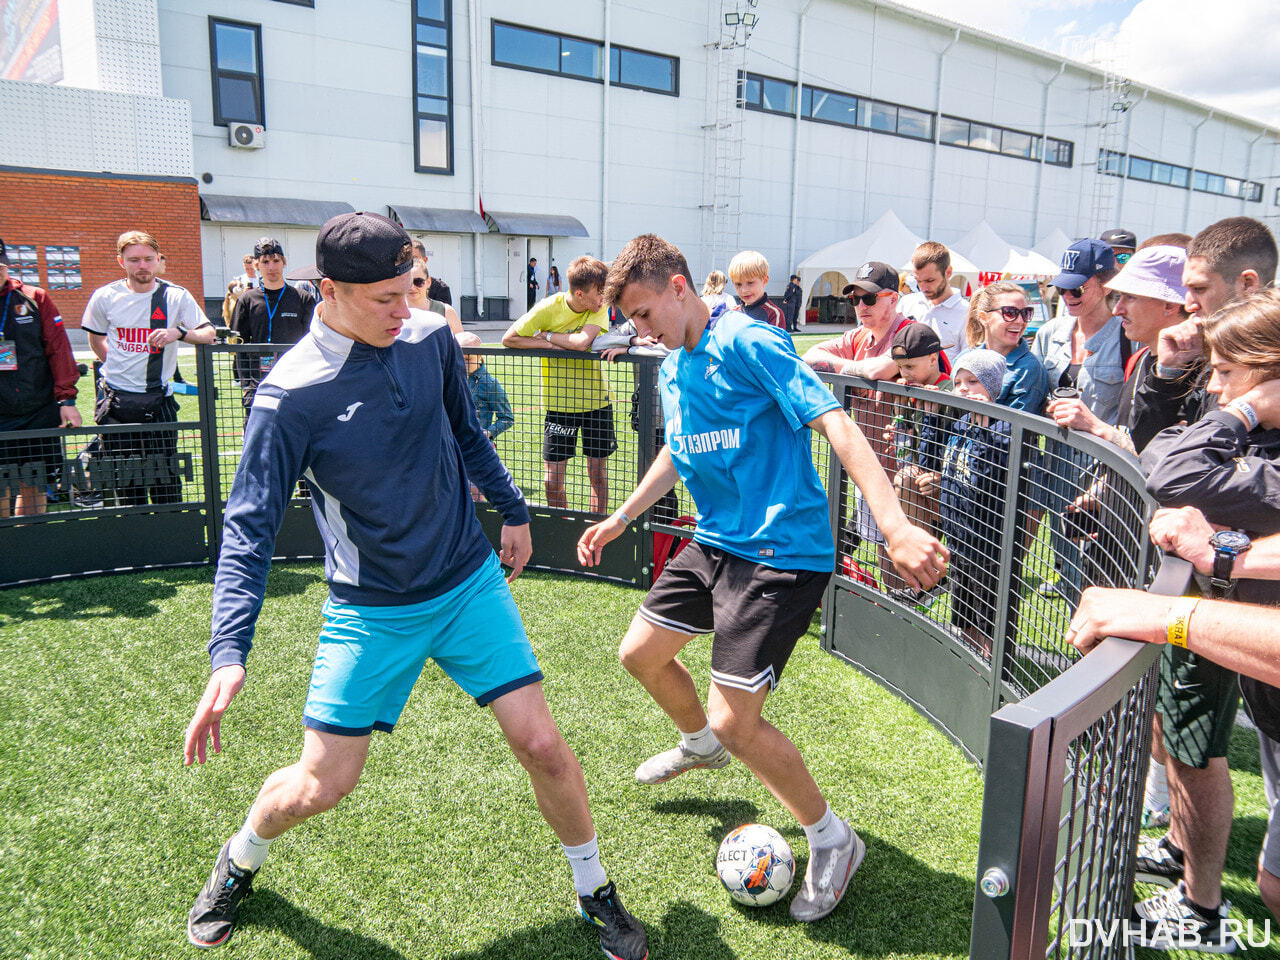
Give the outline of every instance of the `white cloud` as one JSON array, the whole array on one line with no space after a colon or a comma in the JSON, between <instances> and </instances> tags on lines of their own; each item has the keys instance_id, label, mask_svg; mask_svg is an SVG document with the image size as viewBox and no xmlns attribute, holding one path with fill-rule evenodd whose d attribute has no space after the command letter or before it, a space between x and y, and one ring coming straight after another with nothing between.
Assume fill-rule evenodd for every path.
<instances>
[{"instance_id":1,"label":"white cloud","mask_svg":"<svg viewBox=\"0 0 1280 960\"><path fill-rule=\"evenodd\" d=\"M1267 41L1280 31L1280 4L1231 0L1219 0L1210 7L1201 0L1141 0L1116 29L1112 43L1118 67L1133 78L1237 112L1245 112L1267 122L1280 123L1280 60L1266 52Z\"/></svg>"},{"instance_id":2,"label":"white cloud","mask_svg":"<svg viewBox=\"0 0 1280 960\"><path fill-rule=\"evenodd\" d=\"M1129 10L1130 0L898 0L929 13L1025 43L1041 46L1076 60L1104 62L1135 81L1149 83L1187 97L1280 126L1280 61L1268 43L1280 33L1280 3L1270 0L1139 0Z\"/></svg>"}]
</instances>

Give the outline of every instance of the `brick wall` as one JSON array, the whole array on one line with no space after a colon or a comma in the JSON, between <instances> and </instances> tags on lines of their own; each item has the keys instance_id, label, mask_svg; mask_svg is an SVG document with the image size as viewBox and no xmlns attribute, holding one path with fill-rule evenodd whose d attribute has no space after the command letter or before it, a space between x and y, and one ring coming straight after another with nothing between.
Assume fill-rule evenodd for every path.
<instances>
[{"instance_id":1,"label":"brick wall","mask_svg":"<svg viewBox=\"0 0 1280 960\"><path fill-rule=\"evenodd\" d=\"M41 287L48 287L49 275L44 246L79 246L82 287L77 290L50 290L50 295L69 326L78 327L93 290L124 276L116 260L115 239L128 229L141 229L156 237L167 260L166 280L187 288L199 303L203 302L199 199L195 180L151 179L136 177L88 176L71 173L0 169L0 236L8 245L25 244L37 246Z\"/></svg>"}]
</instances>

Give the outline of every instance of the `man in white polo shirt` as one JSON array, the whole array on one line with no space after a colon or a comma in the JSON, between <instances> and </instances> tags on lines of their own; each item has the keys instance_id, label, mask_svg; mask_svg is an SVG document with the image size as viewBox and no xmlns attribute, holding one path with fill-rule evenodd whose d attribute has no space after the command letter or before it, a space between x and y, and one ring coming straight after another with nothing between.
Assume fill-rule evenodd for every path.
<instances>
[{"instance_id":1,"label":"man in white polo shirt","mask_svg":"<svg viewBox=\"0 0 1280 960\"><path fill-rule=\"evenodd\" d=\"M97 424L175 422L178 409L170 383L177 365L177 342L213 344L216 332L191 294L183 288L157 279L159 248L156 239L139 230L123 233L117 241L118 261L126 276L93 292L82 321L91 348L101 363L102 389L94 412ZM180 502L181 480L177 466L175 432L104 433L102 448L106 458L143 458L143 469L124 474L135 480L118 489L119 500L126 505L145 505L149 499L154 504Z\"/></svg>"},{"instance_id":2,"label":"man in white polo shirt","mask_svg":"<svg viewBox=\"0 0 1280 960\"><path fill-rule=\"evenodd\" d=\"M953 359L966 348L964 334L969 305L950 285L952 274L949 251L942 243L927 241L918 246L913 254L912 265L919 292L905 297L900 301L898 309L901 315L932 328L937 335L943 350Z\"/></svg>"}]
</instances>

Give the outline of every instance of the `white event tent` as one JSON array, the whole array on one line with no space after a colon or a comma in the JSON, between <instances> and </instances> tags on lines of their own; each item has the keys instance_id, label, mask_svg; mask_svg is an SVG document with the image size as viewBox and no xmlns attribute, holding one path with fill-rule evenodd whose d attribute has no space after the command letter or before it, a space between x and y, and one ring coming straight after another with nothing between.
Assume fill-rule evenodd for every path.
<instances>
[{"instance_id":1,"label":"white event tent","mask_svg":"<svg viewBox=\"0 0 1280 960\"><path fill-rule=\"evenodd\" d=\"M1035 251L1011 244L998 235L986 220L982 220L960 240L953 247L976 264L981 271L1015 277L1034 277L1053 276L1058 273L1058 263Z\"/></svg>"},{"instance_id":2,"label":"white event tent","mask_svg":"<svg viewBox=\"0 0 1280 960\"><path fill-rule=\"evenodd\" d=\"M899 270L908 269L912 255L923 239L907 228L893 211L889 210L861 234L820 249L801 262L796 269L806 302L813 296L840 295L843 287L863 263L874 260L896 265ZM972 262L951 249L953 273L969 276L976 283L978 269Z\"/></svg>"},{"instance_id":3,"label":"white event tent","mask_svg":"<svg viewBox=\"0 0 1280 960\"><path fill-rule=\"evenodd\" d=\"M1062 257L1068 247L1073 241L1061 228L1056 228L1034 245L1033 250L1055 263L1061 263Z\"/></svg>"}]
</instances>

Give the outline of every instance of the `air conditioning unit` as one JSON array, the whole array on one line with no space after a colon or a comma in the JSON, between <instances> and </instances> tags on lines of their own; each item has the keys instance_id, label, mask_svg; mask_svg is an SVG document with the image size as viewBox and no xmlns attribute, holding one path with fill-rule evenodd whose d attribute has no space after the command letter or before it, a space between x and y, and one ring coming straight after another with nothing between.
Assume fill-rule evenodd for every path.
<instances>
[{"instance_id":1,"label":"air conditioning unit","mask_svg":"<svg viewBox=\"0 0 1280 960\"><path fill-rule=\"evenodd\" d=\"M260 149L266 146L265 128L260 125L238 122L233 122L228 125L228 141L230 146L243 149Z\"/></svg>"}]
</instances>

